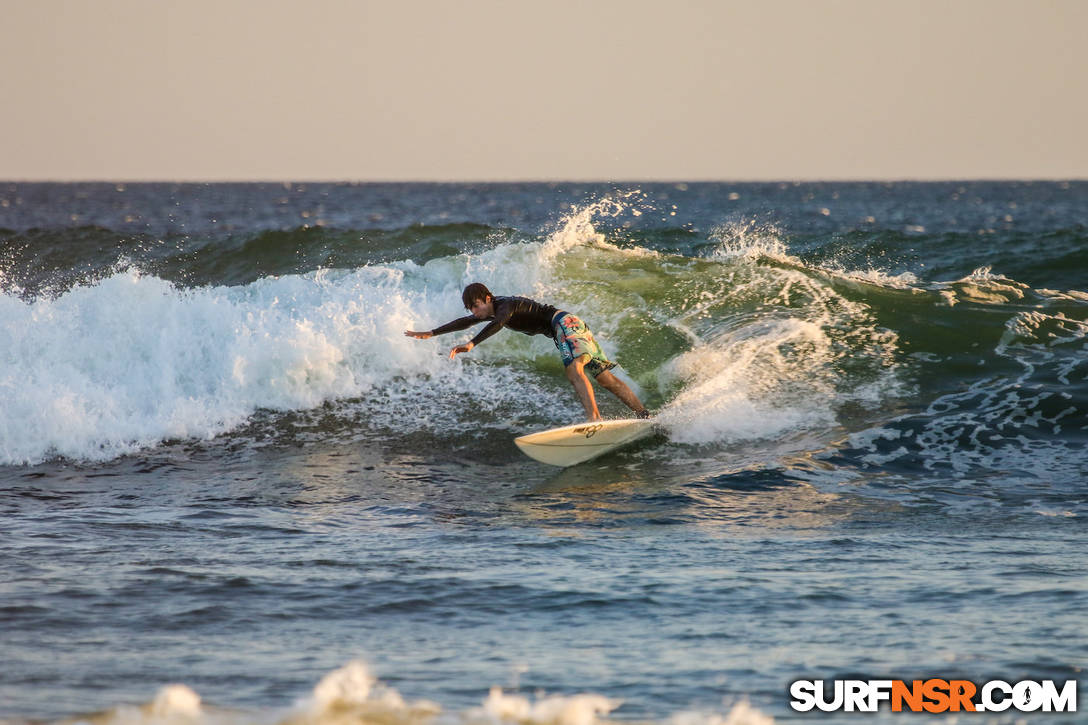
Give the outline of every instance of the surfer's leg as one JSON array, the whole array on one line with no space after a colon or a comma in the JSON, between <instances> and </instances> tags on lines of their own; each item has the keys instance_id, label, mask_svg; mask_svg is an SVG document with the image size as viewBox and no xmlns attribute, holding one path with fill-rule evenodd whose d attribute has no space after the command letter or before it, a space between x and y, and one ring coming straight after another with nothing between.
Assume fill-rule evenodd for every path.
<instances>
[{"instance_id":1,"label":"surfer's leg","mask_svg":"<svg viewBox=\"0 0 1088 725\"><path fill-rule=\"evenodd\" d=\"M596 380L604 387L615 395L629 408L642 418L646 409L635 393L619 378L609 371L606 370L601 372L596 376Z\"/></svg>"},{"instance_id":2,"label":"surfer's leg","mask_svg":"<svg viewBox=\"0 0 1088 725\"><path fill-rule=\"evenodd\" d=\"M566 374L584 407L587 419L591 421L601 420L592 386L585 374L585 366L591 357L585 354L576 358L567 365L565 369Z\"/></svg>"}]
</instances>

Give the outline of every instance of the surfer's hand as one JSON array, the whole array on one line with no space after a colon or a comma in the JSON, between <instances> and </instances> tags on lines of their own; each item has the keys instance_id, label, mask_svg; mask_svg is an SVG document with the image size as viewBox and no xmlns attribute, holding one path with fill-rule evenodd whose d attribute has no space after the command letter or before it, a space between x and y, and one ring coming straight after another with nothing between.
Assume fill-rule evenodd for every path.
<instances>
[{"instance_id":1,"label":"surfer's hand","mask_svg":"<svg viewBox=\"0 0 1088 725\"><path fill-rule=\"evenodd\" d=\"M470 342L454 347L450 352L449 359L454 359L455 355L459 353L466 353L470 351L474 348L474 343Z\"/></svg>"},{"instance_id":2,"label":"surfer's hand","mask_svg":"<svg viewBox=\"0 0 1088 725\"><path fill-rule=\"evenodd\" d=\"M408 331L404 331L406 336L418 339L428 339L433 336L431 332L427 331L426 332Z\"/></svg>"}]
</instances>

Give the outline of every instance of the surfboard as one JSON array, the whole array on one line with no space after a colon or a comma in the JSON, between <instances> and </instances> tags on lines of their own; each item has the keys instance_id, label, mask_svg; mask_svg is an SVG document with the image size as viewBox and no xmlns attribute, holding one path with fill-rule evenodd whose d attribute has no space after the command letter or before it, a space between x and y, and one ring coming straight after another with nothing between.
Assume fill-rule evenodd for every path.
<instances>
[{"instance_id":1,"label":"surfboard","mask_svg":"<svg viewBox=\"0 0 1088 725\"><path fill-rule=\"evenodd\" d=\"M622 419L579 423L529 434L515 438L515 443L523 453L536 460L551 465L566 467L582 463L635 442L652 434L653 423L646 419Z\"/></svg>"}]
</instances>

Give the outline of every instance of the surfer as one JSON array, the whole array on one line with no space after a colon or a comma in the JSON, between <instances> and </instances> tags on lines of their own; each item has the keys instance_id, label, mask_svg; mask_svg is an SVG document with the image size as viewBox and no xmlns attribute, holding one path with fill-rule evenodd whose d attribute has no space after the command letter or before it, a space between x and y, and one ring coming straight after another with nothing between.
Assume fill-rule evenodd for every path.
<instances>
[{"instance_id":1,"label":"surfer","mask_svg":"<svg viewBox=\"0 0 1088 725\"><path fill-rule=\"evenodd\" d=\"M617 365L608 359L584 322L574 315L545 304L523 297L494 297L483 283L471 283L463 290L462 299L464 306L472 314L445 324L430 331L405 331L406 336L422 339L466 329L485 320L491 321L471 341L454 347L448 355L451 360L458 354L467 352L505 327L530 335L542 334L551 338L559 351L567 376L583 405L588 421L602 420L597 406L593 388L586 376L587 372L635 413L637 418L649 418L649 412L630 388L609 370Z\"/></svg>"}]
</instances>

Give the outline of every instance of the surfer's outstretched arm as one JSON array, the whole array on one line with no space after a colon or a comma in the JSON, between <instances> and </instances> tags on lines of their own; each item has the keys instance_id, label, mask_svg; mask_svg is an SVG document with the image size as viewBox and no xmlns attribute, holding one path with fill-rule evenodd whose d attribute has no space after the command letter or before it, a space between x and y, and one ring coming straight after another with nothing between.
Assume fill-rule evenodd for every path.
<instances>
[{"instance_id":1,"label":"surfer's outstretched arm","mask_svg":"<svg viewBox=\"0 0 1088 725\"><path fill-rule=\"evenodd\" d=\"M481 322L482 321L473 316L467 316L452 321L429 331L418 331L406 330L404 334L409 337L417 339L428 339L434 336L456 331L463 330Z\"/></svg>"},{"instance_id":2,"label":"surfer's outstretched arm","mask_svg":"<svg viewBox=\"0 0 1088 725\"><path fill-rule=\"evenodd\" d=\"M418 331L406 330L404 334L409 337L417 339L428 339L434 336L467 328L482 321L472 316L458 319L430 331ZM458 353L466 353L472 350L475 346L475 342L471 341L455 347L450 351L449 358L452 360Z\"/></svg>"},{"instance_id":3,"label":"surfer's outstretched arm","mask_svg":"<svg viewBox=\"0 0 1088 725\"><path fill-rule=\"evenodd\" d=\"M482 320L472 315L469 315L452 321L436 328L431 331L431 335L440 335L448 333L467 329L482 322Z\"/></svg>"}]
</instances>

